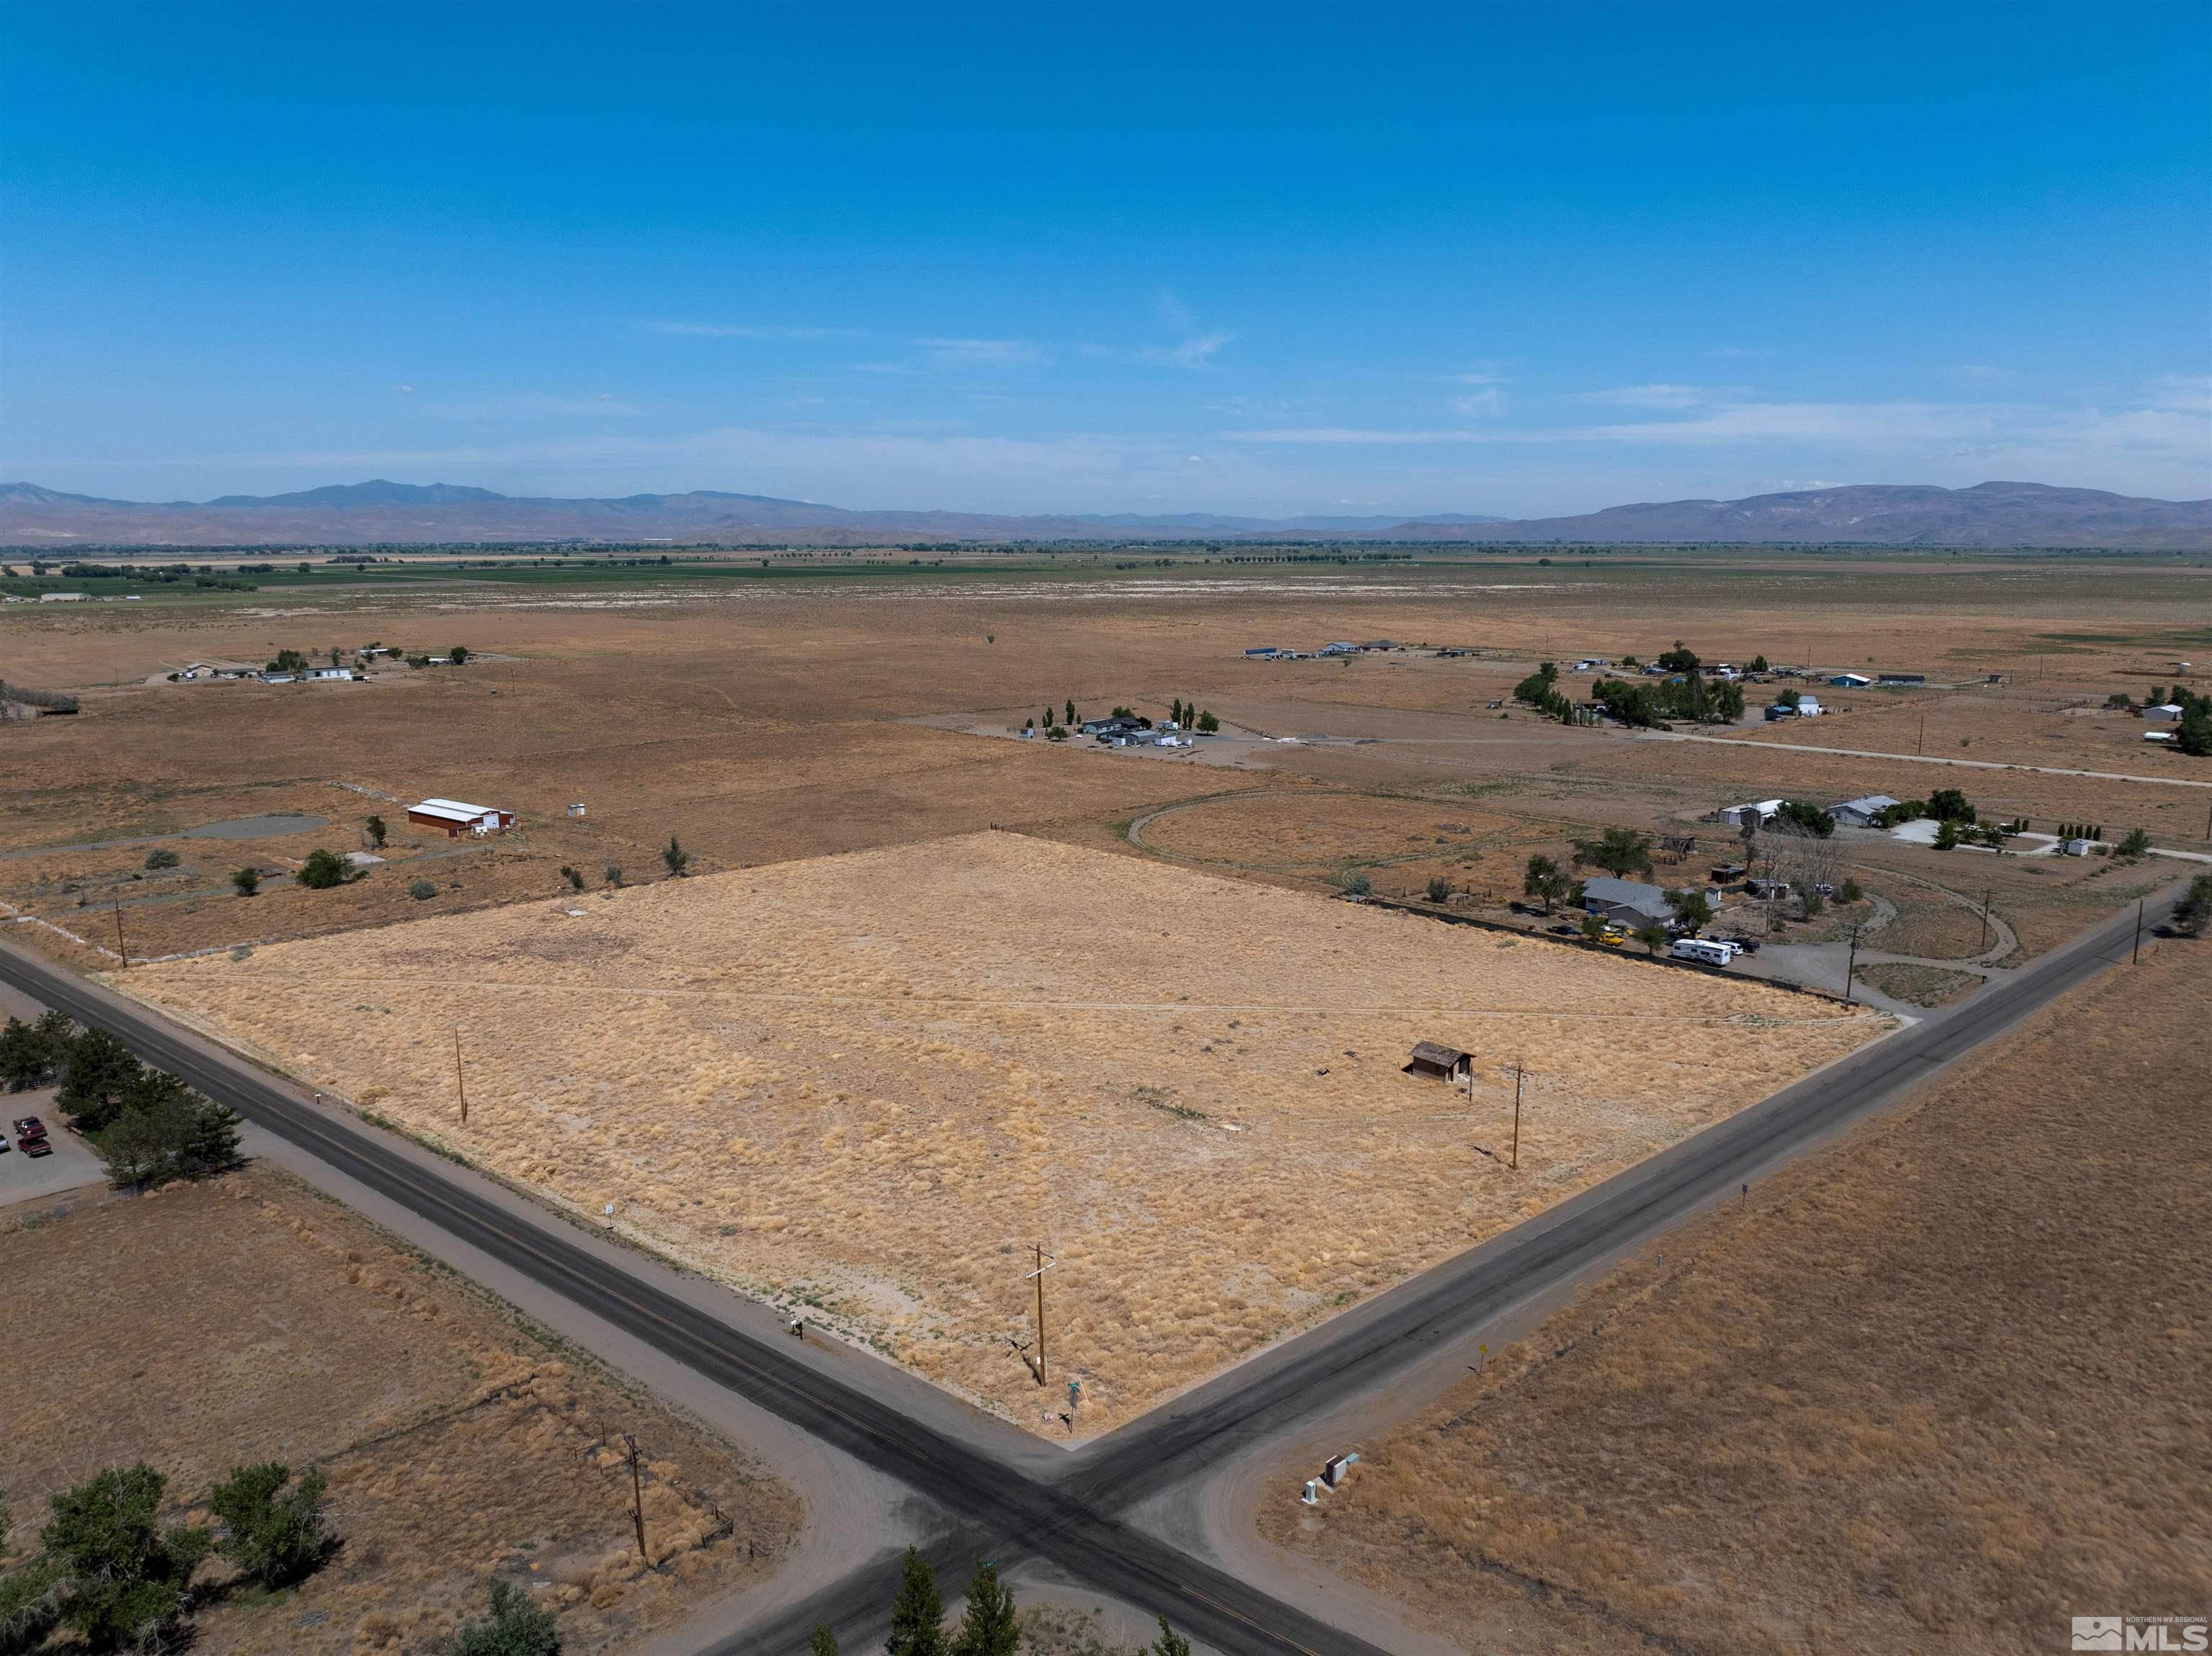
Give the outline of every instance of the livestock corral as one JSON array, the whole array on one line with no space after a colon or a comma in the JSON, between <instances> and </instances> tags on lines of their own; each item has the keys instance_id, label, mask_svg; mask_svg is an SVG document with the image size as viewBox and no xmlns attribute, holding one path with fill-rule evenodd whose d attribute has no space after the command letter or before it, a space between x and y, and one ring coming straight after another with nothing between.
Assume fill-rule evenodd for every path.
<instances>
[{"instance_id":1,"label":"livestock corral","mask_svg":"<svg viewBox=\"0 0 2212 1656\"><path fill-rule=\"evenodd\" d=\"M1821 998L1415 918L1002 831L786 863L134 968L123 986L257 1058L652 1247L797 1310L1038 1431L1086 1435L1127 1418L1273 1340L1458 1252L1876 1038L1890 1021ZM1424 1039L1472 1053L1471 1083L1419 1079L1402 1067ZM1034 1380L1034 1246L1049 1254L1048 1390ZM1076 1420L1060 1420L1062 1380L1081 1383Z\"/></svg>"}]
</instances>

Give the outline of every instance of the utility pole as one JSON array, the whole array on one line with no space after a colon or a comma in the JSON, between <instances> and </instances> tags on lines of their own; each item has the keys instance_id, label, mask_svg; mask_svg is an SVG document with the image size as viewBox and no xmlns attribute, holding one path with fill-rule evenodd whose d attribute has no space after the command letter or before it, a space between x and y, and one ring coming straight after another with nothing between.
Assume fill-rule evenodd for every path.
<instances>
[{"instance_id":1,"label":"utility pole","mask_svg":"<svg viewBox=\"0 0 2212 1656\"><path fill-rule=\"evenodd\" d=\"M1514 1121L1510 1167L1517 1171L1517 1149L1522 1110L1523 1071L1522 1064L1516 1060L1516 1085Z\"/></svg>"},{"instance_id":2,"label":"utility pole","mask_svg":"<svg viewBox=\"0 0 2212 1656\"><path fill-rule=\"evenodd\" d=\"M1855 924L1850 929L1850 954L1847 966L1844 1002L1847 1006L1854 1004L1856 951L1863 929L1862 925Z\"/></svg>"},{"instance_id":3,"label":"utility pole","mask_svg":"<svg viewBox=\"0 0 2212 1656\"><path fill-rule=\"evenodd\" d=\"M1916 740L1916 755L1924 755L1924 735L1925 716L1923 712L1920 716L1918 731Z\"/></svg>"},{"instance_id":4,"label":"utility pole","mask_svg":"<svg viewBox=\"0 0 2212 1656\"><path fill-rule=\"evenodd\" d=\"M453 1028L454 1052L457 1086L459 1096L460 1122L465 1126L467 1121L467 1108L459 1032L457 1023Z\"/></svg>"},{"instance_id":5,"label":"utility pole","mask_svg":"<svg viewBox=\"0 0 2212 1656\"><path fill-rule=\"evenodd\" d=\"M633 1477L633 1514L636 1541L641 1562L650 1568L642 1512L641 1489L638 1450L634 1436L625 1433L624 1439L628 1450L628 1457Z\"/></svg>"},{"instance_id":6,"label":"utility pole","mask_svg":"<svg viewBox=\"0 0 2212 1656\"><path fill-rule=\"evenodd\" d=\"M129 963L118 897L114 903L114 916L118 942L117 951L123 968L127 969Z\"/></svg>"},{"instance_id":7,"label":"utility pole","mask_svg":"<svg viewBox=\"0 0 2212 1656\"><path fill-rule=\"evenodd\" d=\"M1036 1300L1037 1356L1035 1371L1037 1386L1043 1387L1047 1382L1046 1329L1044 1306L1043 1273L1057 1262L1046 1254L1040 1245L1032 1245L1038 1265L1029 1276L1035 1282Z\"/></svg>"},{"instance_id":8,"label":"utility pole","mask_svg":"<svg viewBox=\"0 0 2212 1656\"><path fill-rule=\"evenodd\" d=\"M1982 937L1978 952L1984 952L1988 948L1990 904L1992 893L1990 889L1985 889L1984 903L1982 913Z\"/></svg>"},{"instance_id":9,"label":"utility pole","mask_svg":"<svg viewBox=\"0 0 2212 1656\"><path fill-rule=\"evenodd\" d=\"M2131 965L2139 963L2140 943L2144 912L2144 900L2139 899L2133 946L2131 951Z\"/></svg>"}]
</instances>

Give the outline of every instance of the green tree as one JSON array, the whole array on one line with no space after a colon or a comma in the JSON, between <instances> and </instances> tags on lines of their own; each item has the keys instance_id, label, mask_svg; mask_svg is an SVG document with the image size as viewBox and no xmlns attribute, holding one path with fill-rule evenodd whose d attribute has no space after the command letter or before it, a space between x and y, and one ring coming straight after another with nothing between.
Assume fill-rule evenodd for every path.
<instances>
[{"instance_id":1,"label":"green tree","mask_svg":"<svg viewBox=\"0 0 2212 1656\"><path fill-rule=\"evenodd\" d=\"M1926 803L1926 815L1940 822L1973 823L1977 819L1978 813L1959 789L1947 788L1932 792Z\"/></svg>"},{"instance_id":2,"label":"green tree","mask_svg":"<svg viewBox=\"0 0 2212 1656\"><path fill-rule=\"evenodd\" d=\"M1188 1640L1176 1633L1164 1615L1158 1619L1162 1636L1140 1656L1191 1656L1191 1647Z\"/></svg>"},{"instance_id":3,"label":"green tree","mask_svg":"<svg viewBox=\"0 0 2212 1656\"><path fill-rule=\"evenodd\" d=\"M143 864L147 870L163 870L179 867L182 859L177 851L167 846L157 846L149 852Z\"/></svg>"},{"instance_id":4,"label":"green tree","mask_svg":"<svg viewBox=\"0 0 2212 1656\"><path fill-rule=\"evenodd\" d=\"M581 893L586 888L586 879L580 871L572 866L563 865L560 870L562 876L574 891Z\"/></svg>"},{"instance_id":5,"label":"green tree","mask_svg":"<svg viewBox=\"0 0 2212 1656\"><path fill-rule=\"evenodd\" d=\"M57 1108L86 1131L98 1131L112 1121L121 1107L124 1095L142 1076L144 1067L124 1043L105 1030L88 1029L75 1040L67 1057L65 1075L55 1099Z\"/></svg>"},{"instance_id":6,"label":"green tree","mask_svg":"<svg viewBox=\"0 0 2212 1656\"><path fill-rule=\"evenodd\" d=\"M1655 658L1655 664L1670 672L1689 674L1696 671L1700 664L1700 658L1695 652L1686 649L1679 638L1671 650L1663 652Z\"/></svg>"},{"instance_id":7,"label":"green tree","mask_svg":"<svg viewBox=\"0 0 2212 1656\"><path fill-rule=\"evenodd\" d=\"M890 1635L885 1647L885 1656L948 1656L943 1629L944 1609L932 1566L910 1545L902 1559L901 1581L893 1603Z\"/></svg>"},{"instance_id":8,"label":"green tree","mask_svg":"<svg viewBox=\"0 0 2212 1656\"><path fill-rule=\"evenodd\" d=\"M1846 877L1838 889L1837 899L1839 903L1849 905L1856 904L1864 900L1865 893L1855 878Z\"/></svg>"},{"instance_id":9,"label":"green tree","mask_svg":"<svg viewBox=\"0 0 2212 1656\"><path fill-rule=\"evenodd\" d=\"M366 819L365 827L374 848L380 850L386 846L388 835L388 828L384 819L379 815L371 815Z\"/></svg>"},{"instance_id":10,"label":"green tree","mask_svg":"<svg viewBox=\"0 0 2212 1656\"><path fill-rule=\"evenodd\" d=\"M1220 728L1218 720L1210 711L1201 710L1198 715L1194 728L1200 733L1217 733Z\"/></svg>"},{"instance_id":11,"label":"green tree","mask_svg":"<svg viewBox=\"0 0 2212 1656\"><path fill-rule=\"evenodd\" d=\"M1582 934L1586 939L1595 942L1601 939L1610 924L1606 917L1595 913L1589 913L1584 916L1580 925Z\"/></svg>"},{"instance_id":12,"label":"green tree","mask_svg":"<svg viewBox=\"0 0 2212 1656\"><path fill-rule=\"evenodd\" d=\"M1535 672L1525 677L1515 686L1513 699L1540 707L1546 707L1553 695L1559 672L1554 663L1544 661L1540 664Z\"/></svg>"},{"instance_id":13,"label":"green tree","mask_svg":"<svg viewBox=\"0 0 2212 1656\"><path fill-rule=\"evenodd\" d=\"M833 1629L827 1623L818 1623L810 1636L808 1647L808 1656L840 1656L838 1641Z\"/></svg>"},{"instance_id":14,"label":"green tree","mask_svg":"<svg viewBox=\"0 0 2212 1656\"><path fill-rule=\"evenodd\" d=\"M490 1584L489 1617L465 1624L447 1646L447 1656L557 1656L560 1647L557 1617L552 1610L532 1602L527 1591L507 1580L497 1579Z\"/></svg>"},{"instance_id":15,"label":"green tree","mask_svg":"<svg viewBox=\"0 0 2212 1656\"><path fill-rule=\"evenodd\" d=\"M311 889L327 889L343 884L348 878L348 865L331 851L319 847L310 852L295 877L299 884Z\"/></svg>"},{"instance_id":16,"label":"green tree","mask_svg":"<svg viewBox=\"0 0 2212 1656\"><path fill-rule=\"evenodd\" d=\"M1355 868L1347 868L1340 873L1337 883L1340 890L1348 895L1364 897L1372 895L1372 882L1364 871Z\"/></svg>"},{"instance_id":17,"label":"green tree","mask_svg":"<svg viewBox=\"0 0 2212 1656\"><path fill-rule=\"evenodd\" d=\"M293 1483L290 1468L276 1461L234 1467L229 1478L212 1489L208 1504L219 1521L217 1546L224 1557L266 1586L277 1587L307 1574L322 1562L334 1543L324 1514L325 1477L312 1468Z\"/></svg>"},{"instance_id":18,"label":"green tree","mask_svg":"<svg viewBox=\"0 0 2212 1656\"><path fill-rule=\"evenodd\" d=\"M2198 937L2212 921L2212 874L2197 877L2173 912L2171 923L2173 931L2186 937Z\"/></svg>"},{"instance_id":19,"label":"green tree","mask_svg":"<svg viewBox=\"0 0 2212 1656\"><path fill-rule=\"evenodd\" d=\"M470 658L471 652L466 646L454 646L448 651L449 660L455 664L464 664Z\"/></svg>"},{"instance_id":20,"label":"green tree","mask_svg":"<svg viewBox=\"0 0 2212 1656\"><path fill-rule=\"evenodd\" d=\"M0 1089L11 1090L40 1085L53 1074L66 1057L68 1034L59 1049L45 1026L46 1016L32 1025L11 1016L3 1028L0 1028Z\"/></svg>"},{"instance_id":21,"label":"green tree","mask_svg":"<svg viewBox=\"0 0 2212 1656\"><path fill-rule=\"evenodd\" d=\"M1694 936L1713 919L1713 911L1710 901L1701 889L1686 889L1668 891L1664 895L1667 903L1688 934Z\"/></svg>"},{"instance_id":22,"label":"green tree","mask_svg":"<svg viewBox=\"0 0 2212 1656\"><path fill-rule=\"evenodd\" d=\"M276 657L268 663L266 670L272 673L295 673L305 670L308 664L307 658L297 650L287 647L280 650Z\"/></svg>"},{"instance_id":23,"label":"green tree","mask_svg":"<svg viewBox=\"0 0 2212 1656\"><path fill-rule=\"evenodd\" d=\"M1555 903L1565 897L1571 883L1570 878L1552 857L1539 853L1529 857L1524 876L1523 893L1541 900L1546 913L1552 913Z\"/></svg>"},{"instance_id":24,"label":"green tree","mask_svg":"<svg viewBox=\"0 0 2212 1656\"><path fill-rule=\"evenodd\" d=\"M1765 673L1770 670L1768 660L1762 653L1754 656L1749 665L1749 670L1758 673Z\"/></svg>"},{"instance_id":25,"label":"green tree","mask_svg":"<svg viewBox=\"0 0 2212 1656\"><path fill-rule=\"evenodd\" d=\"M179 1171L188 1176L202 1176L226 1170L239 1162L241 1119L226 1106L203 1098L198 1101L178 1156Z\"/></svg>"},{"instance_id":26,"label":"green tree","mask_svg":"<svg viewBox=\"0 0 2212 1656\"><path fill-rule=\"evenodd\" d=\"M1431 877L1427 883L1426 892L1427 900L1434 905L1446 902L1452 894L1452 888L1449 878L1438 874Z\"/></svg>"},{"instance_id":27,"label":"green tree","mask_svg":"<svg viewBox=\"0 0 2212 1656\"><path fill-rule=\"evenodd\" d=\"M1954 850L1962 841L1957 822L1948 817L1940 820L1936 836L1933 843L1933 848L1942 851Z\"/></svg>"},{"instance_id":28,"label":"green tree","mask_svg":"<svg viewBox=\"0 0 2212 1656\"><path fill-rule=\"evenodd\" d=\"M1650 922L1637 929L1633 935L1636 940L1645 946L1649 954L1655 956L1662 949L1668 946L1670 942L1669 935L1665 926L1656 922Z\"/></svg>"},{"instance_id":29,"label":"green tree","mask_svg":"<svg viewBox=\"0 0 2212 1656\"><path fill-rule=\"evenodd\" d=\"M28 1656L44 1646L58 1615L59 1596L59 1572L51 1562L42 1559L0 1576L0 1656Z\"/></svg>"},{"instance_id":30,"label":"green tree","mask_svg":"<svg viewBox=\"0 0 2212 1656\"><path fill-rule=\"evenodd\" d=\"M1651 835L1625 828L1607 828L1599 839L1574 840L1574 861L1599 868L1609 875L1625 878L1634 873L1650 874L1653 866L1650 852L1653 842Z\"/></svg>"},{"instance_id":31,"label":"green tree","mask_svg":"<svg viewBox=\"0 0 2212 1656\"><path fill-rule=\"evenodd\" d=\"M50 1496L51 1520L41 1531L41 1542L59 1577L58 1619L95 1647L150 1643L183 1615L190 1575L206 1555L212 1539L205 1529L182 1526L163 1528L156 1520L166 1479L142 1462L129 1468L105 1470L88 1483Z\"/></svg>"},{"instance_id":32,"label":"green tree","mask_svg":"<svg viewBox=\"0 0 2212 1656\"><path fill-rule=\"evenodd\" d=\"M240 896L252 897L257 895L262 877L257 868L246 866L234 870L230 877L231 883Z\"/></svg>"},{"instance_id":33,"label":"green tree","mask_svg":"<svg viewBox=\"0 0 2212 1656\"><path fill-rule=\"evenodd\" d=\"M991 1562L977 1562L968 1586L963 1618L951 1643L951 1656L1018 1656L1020 1637L1012 1595Z\"/></svg>"},{"instance_id":34,"label":"green tree","mask_svg":"<svg viewBox=\"0 0 2212 1656\"><path fill-rule=\"evenodd\" d=\"M1795 800L1784 800L1775 815L1781 821L1796 824L1816 837L1827 838L1833 834L1836 825L1835 820L1830 813L1810 803Z\"/></svg>"},{"instance_id":35,"label":"green tree","mask_svg":"<svg viewBox=\"0 0 2212 1656\"><path fill-rule=\"evenodd\" d=\"M691 853L681 847L677 837L672 834L669 845L659 854L672 877L684 876L692 859Z\"/></svg>"},{"instance_id":36,"label":"green tree","mask_svg":"<svg viewBox=\"0 0 2212 1656\"><path fill-rule=\"evenodd\" d=\"M2116 855L2130 858L2140 857L2147 853L2150 847L2149 837L2146 830L2139 827L2130 831L2116 846Z\"/></svg>"},{"instance_id":37,"label":"green tree","mask_svg":"<svg viewBox=\"0 0 2212 1656\"><path fill-rule=\"evenodd\" d=\"M2190 705L2179 723L2175 747L2184 755L2193 757L2212 756L2212 701L2200 697Z\"/></svg>"}]
</instances>

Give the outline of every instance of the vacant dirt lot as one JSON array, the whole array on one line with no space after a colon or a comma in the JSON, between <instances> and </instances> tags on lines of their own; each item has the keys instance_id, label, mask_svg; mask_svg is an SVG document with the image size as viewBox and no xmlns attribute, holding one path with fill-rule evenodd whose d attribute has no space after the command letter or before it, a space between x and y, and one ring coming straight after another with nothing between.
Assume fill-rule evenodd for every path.
<instances>
[{"instance_id":1,"label":"vacant dirt lot","mask_svg":"<svg viewBox=\"0 0 2212 1656\"><path fill-rule=\"evenodd\" d=\"M611 1201L623 1228L746 1287L821 1310L920 1370L1036 1423L1040 1397L1006 1341L1030 1327L1027 1244L1053 1250L1051 1352L1061 1373L1085 1380L1084 1430L1121 1420L1279 1334L1463 1247L1862 1044L1883 1022L1808 996L1493 936L1016 835L989 834L354 934L341 954L310 942L132 971L125 986L324 1089L395 1119L595 1218ZM1417 1040L1445 1040L1479 1054L1475 1095L1399 1073ZM1529 1070L1519 1172L1508 1171L1514 1061ZM470 1121L459 1123L452 1049L459 1029Z\"/></svg>"},{"instance_id":2,"label":"vacant dirt lot","mask_svg":"<svg viewBox=\"0 0 2212 1656\"><path fill-rule=\"evenodd\" d=\"M1407 1598L1472 1650L1765 1652L2062 1649L2070 1614L2203 1612L2212 1601L2212 1414L2203 1378L2212 1353L2212 1195L2194 1172L2212 1157L2201 1043L2205 944L2165 943L2136 969L2117 968L1933 1087L1908 1112L1869 1125L1755 1192L1747 1215L1725 1207L1626 1268L1417 1422L1364 1449L1370 1465L1316 1513L1298 1507L1293 1483L1270 1491L1262 1532Z\"/></svg>"},{"instance_id":3,"label":"vacant dirt lot","mask_svg":"<svg viewBox=\"0 0 2212 1656\"><path fill-rule=\"evenodd\" d=\"M400 1248L374 1227L278 1174L254 1169L221 1182L134 1199L89 1193L0 1211L0 1256L13 1283L37 1285L36 1310L12 1316L0 1359L9 1435L7 1500L19 1541L34 1538L50 1495L106 1467L143 1459L168 1476L171 1501L185 1512L234 1465L268 1459L324 1470L343 1546L322 1570L290 1592L234 1595L195 1617L204 1653L428 1653L481 1606L493 1575L528 1582L560 1609L563 1649L589 1653L618 1647L774 1569L796 1531L799 1506L789 1490L729 1443L568 1359L465 1284ZM654 1568L640 1566L629 1515L629 1472L615 1457L625 1431L651 1456L644 1501Z\"/></svg>"}]
</instances>

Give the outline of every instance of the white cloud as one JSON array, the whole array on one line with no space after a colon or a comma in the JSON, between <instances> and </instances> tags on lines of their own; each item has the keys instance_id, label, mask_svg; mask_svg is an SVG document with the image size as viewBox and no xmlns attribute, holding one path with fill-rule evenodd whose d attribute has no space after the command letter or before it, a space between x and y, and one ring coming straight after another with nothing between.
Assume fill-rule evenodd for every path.
<instances>
[{"instance_id":1,"label":"white cloud","mask_svg":"<svg viewBox=\"0 0 2212 1656\"><path fill-rule=\"evenodd\" d=\"M1686 408L1714 401L1724 394L1743 395L1743 388L1738 387L1726 392L1693 385L1660 383L1623 386L1583 393L1577 400L1589 403L1650 408Z\"/></svg>"},{"instance_id":2,"label":"white cloud","mask_svg":"<svg viewBox=\"0 0 2212 1656\"><path fill-rule=\"evenodd\" d=\"M1504 393L1495 385L1492 385L1480 392L1448 399L1451 407L1462 416L1495 415L1502 412L1504 402Z\"/></svg>"},{"instance_id":3,"label":"white cloud","mask_svg":"<svg viewBox=\"0 0 2212 1656\"><path fill-rule=\"evenodd\" d=\"M472 421L494 421L506 419L629 419L643 417L647 410L611 393L562 395L538 392L501 393L472 400L433 406L427 411L443 418Z\"/></svg>"},{"instance_id":4,"label":"white cloud","mask_svg":"<svg viewBox=\"0 0 2212 1656\"><path fill-rule=\"evenodd\" d=\"M1145 361L1180 367L1200 368L1210 367L1212 355L1236 337L1231 332L1218 331L1189 338L1173 347L1148 349L1140 354Z\"/></svg>"},{"instance_id":5,"label":"white cloud","mask_svg":"<svg viewBox=\"0 0 2212 1656\"><path fill-rule=\"evenodd\" d=\"M966 338L923 338L914 342L929 351L933 361L940 366L952 367L1018 366L1046 364L1051 358L1036 343L1020 340Z\"/></svg>"},{"instance_id":6,"label":"white cloud","mask_svg":"<svg viewBox=\"0 0 2212 1656\"><path fill-rule=\"evenodd\" d=\"M670 320L655 320L644 325L655 332L684 337L764 339L811 340L853 337L863 331L842 328L751 325L731 325Z\"/></svg>"},{"instance_id":7,"label":"white cloud","mask_svg":"<svg viewBox=\"0 0 2212 1656\"><path fill-rule=\"evenodd\" d=\"M391 389L396 392L410 393L416 389L413 385L406 384L396 384Z\"/></svg>"}]
</instances>

